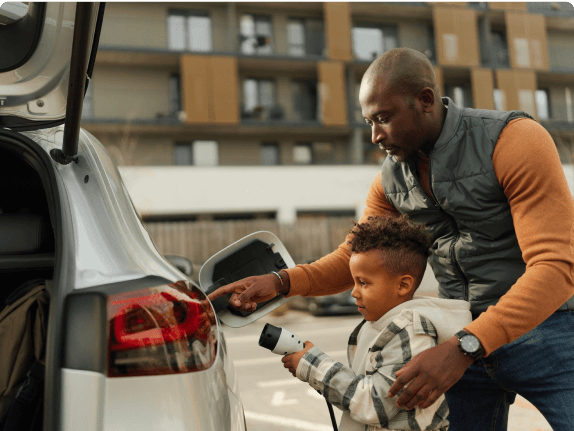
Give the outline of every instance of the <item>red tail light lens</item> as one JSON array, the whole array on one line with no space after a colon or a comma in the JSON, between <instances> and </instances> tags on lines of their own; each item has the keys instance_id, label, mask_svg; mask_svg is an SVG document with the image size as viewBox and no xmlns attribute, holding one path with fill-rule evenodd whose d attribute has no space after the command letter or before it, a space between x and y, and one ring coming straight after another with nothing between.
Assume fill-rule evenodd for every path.
<instances>
[{"instance_id":1,"label":"red tail light lens","mask_svg":"<svg viewBox=\"0 0 574 431\"><path fill-rule=\"evenodd\" d=\"M212 311L204 293L187 282L182 281L177 283L108 296L109 360L108 373L109 377L167 374L199 371L209 368L215 360L216 355L217 337L216 326Z\"/></svg>"}]
</instances>

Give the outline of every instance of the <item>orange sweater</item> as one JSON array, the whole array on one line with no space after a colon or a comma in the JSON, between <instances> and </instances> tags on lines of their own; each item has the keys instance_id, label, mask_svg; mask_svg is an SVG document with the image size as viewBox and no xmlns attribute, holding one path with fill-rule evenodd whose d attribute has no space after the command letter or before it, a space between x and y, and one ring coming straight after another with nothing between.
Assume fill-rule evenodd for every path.
<instances>
[{"instance_id":1,"label":"orange sweater","mask_svg":"<svg viewBox=\"0 0 574 431\"><path fill-rule=\"evenodd\" d=\"M493 155L494 170L510 205L516 233L526 266L526 272L499 301L465 328L479 338L487 355L499 347L516 339L541 323L574 294L574 205L553 140L544 128L534 121L523 118L511 121L501 134ZM290 288L289 295L322 296L341 292L354 287L348 264L351 255L345 241L334 252L311 264L299 265L289 270ZM366 201L366 208L360 220L363 223L368 216L397 211L386 199L379 172L372 182ZM419 164L420 182L426 192L430 194L428 174L428 160L421 160Z\"/></svg>"}]
</instances>

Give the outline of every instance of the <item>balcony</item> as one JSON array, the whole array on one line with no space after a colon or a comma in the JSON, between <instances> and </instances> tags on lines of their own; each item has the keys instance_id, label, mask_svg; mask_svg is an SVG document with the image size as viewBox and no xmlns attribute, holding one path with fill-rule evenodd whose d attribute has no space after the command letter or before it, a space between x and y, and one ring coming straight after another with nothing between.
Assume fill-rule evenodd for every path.
<instances>
[{"instance_id":1,"label":"balcony","mask_svg":"<svg viewBox=\"0 0 574 431\"><path fill-rule=\"evenodd\" d=\"M527 2L528 12L532 13L543 14L548 17L555 17L574 18L574 6L567 2Z\"/></svg>"}]
</instances>

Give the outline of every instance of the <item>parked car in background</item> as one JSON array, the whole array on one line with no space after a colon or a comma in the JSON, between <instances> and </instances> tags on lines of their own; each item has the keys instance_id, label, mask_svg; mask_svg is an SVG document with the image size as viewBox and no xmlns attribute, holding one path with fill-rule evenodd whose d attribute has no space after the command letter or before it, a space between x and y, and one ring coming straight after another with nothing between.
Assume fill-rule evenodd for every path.
<instances>
[{"instance_id":1,"label":"parked car in background","mask_svg":"<svg viewBox=\"0 0 574 431\"><path fill-rule=\"evenodd\" d=\"M354 298L351 295L351 290L350 290L333 295L318 297L303 297L299 296L290 298L289 304L290 308L307 311L315 316L345 315L350 314L360 314Z\"/></svg>"}]
</instances>

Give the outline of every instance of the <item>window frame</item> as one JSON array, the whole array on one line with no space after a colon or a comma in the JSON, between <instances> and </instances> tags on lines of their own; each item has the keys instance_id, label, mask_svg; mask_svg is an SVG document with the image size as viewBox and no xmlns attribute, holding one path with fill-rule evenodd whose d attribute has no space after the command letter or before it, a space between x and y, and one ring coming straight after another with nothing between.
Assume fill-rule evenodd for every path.
<instances>
[{"instance_id":1,"label":"window frame","mask_svg":"<svg viewBox=\"0 0 574 431\"><path fill-rule=\"evenodd\" d=\"M537 88L535 91L535 95L536 113L539 119L542 121L552 120L552 111L551 94L549 88L545 87L543 88ZM548 117L544 118L540 115L540 110L538 102L538 96L539 92L544 92L546 96L546 100L547 116Z\"/></svg>"},{"instance_id":2,"label":"window frame","mask_svg":"<svg viewBox=\"0 0 574 431\"><path fill-rule=\"evenodd\" d=\"M246 55L254 55L258 56L273 55L275 54L274 41L274 33L273 16L268 14L262 14L246 12L240 15L239 20L239 36L240 40L239 53ZM244 34L242 26L242 21L245 16L250 16L253 21L253 29L254 31L252 35L248 35ZM259 35L257 32L257 26L258 22L265 22L269 24L270 28L270 33L268 36L263 34ZM262 46L257 46L257 36L268 37L269 39L269 43ZM253 42L253 52L249 52L248 50L244 50L244 43L250 40ZM270 52L265 52L267 50Z\"/></svg>"},{"instance_id":3,"label":"window frame","mask_svg":"<svg viewBox=\"0 0 574 431\"><path fill-rule=\"evenodd\" d=\"M354 30L362 28L367 29L375 29L380 30L381 34L382 52L378 53L375 58L383 53L388 51L391 49L401 46L399 38L398 26L393 23L378 23L363 21L354 22L351 31L351 38L353 55L357 60L362 61L373 61L374 58L370 58L368 59L358 56L355 50L355 34ZM391 29L394 34L395 46L391 47L388 47L387 42L385 35L385 29Z\"/></svg>"},{"instance_id":4,"label":"window frame","mask_svg":"<svg viewBox=\"0 0 574 431\"><path fill-rule=\"evenodd\" d=\"M269 117L269 111L274 107L278 106L278 94L277 83L274 78L263 78L246 76L242 82L241 89L243 97L242 102L242 114L246 116L246 118L253 118L254 110L258 107L263 107L262 113ZM252 109L248 110L246 100L247 99L246 94L245 85L247 81L254 81L256 84L256 89L255 93L256 97L256 105ZM271 103L269 106L263 103L262 102L262 96L261 85L264 81L272 84L272 90Z\"/></svg>"},{"instance_id":5,"label":"window frame","mask_svg":"<svg viewBox=\"0 0 574 431\"><path fill-rule=\"evenodd\" d=\"M174 166L185 166L208 167L215 167L220 166L219 147L219 142L215 140L193 140L191 141L178 141L174 142L173 146L174 156ZM195 153L195 144L200 142L203 143L214 143L216 147L216 157L217 159L215 164L197 164L197 157ZM176 157L177 147L182 148L187 148L189 152L189 163L179 163Z\"/></svg>"},{"instance_id":6,"label":"window frame","mask_svg":"<svg viewBox=\"0 0 574 431\"><path fill-rule=\"evenodd\" d=\"M167 43L167 49L170 51L197 52L213 52L213 21L209 10L183 9L169 9L166 19L166 31L167 35L166 39ZM193 49L190 45L191 39L189 29L189 17L203 17L209 19L209 47L206 49ZM170 17L180 16L184 18L183 34L184 48L180 49L172 48L170 38L170 27L169 23Z\"/></svg>"},{"instance_id":7,"label":"window frame","mask_svg":"<svg viewBox=\"0 0 574 431\"><path fill-rule=\"evenodd\" d=\"M292 112L296 115L300 116L302 118L297 121L305 122L310 121L314 122L319 121L320 116L319 115L320 104L319 95L319 83L317 79L291 79L291 94ZM294 87L298 85L310 87L312 85L314 86L315 96L314 104L315 104L313 115L313 118L303 118L303 112L297 109L296 96Z\"/></svg>"},{"instance_id":8,"label":"window frame","mask_svg":"<svg viewBox=\"0 0 574 431\"><path fill-rule=\"evenodd\" d=\"M181 88L181 77L179 73L171 73L168 79L169 114L172 116L176 115L183 110ZM173 97L173 96L175 96L175 101Z\"/></svg>"},{"instance_id":9,"label":"window frame","mask_svg":"<svg viewBox=\"0 0 574 431\"><path fill-rule=\"evenodd\" d=\"M281 155L280 146L278 143L274 142L263 142L260 144L261 160L261 165L264 166L276 166L281 165ZM265 163L264 150L266 148L274 148L276 151L276 157L274 161L276 163Z\"/></svg>"}]
</instances>

